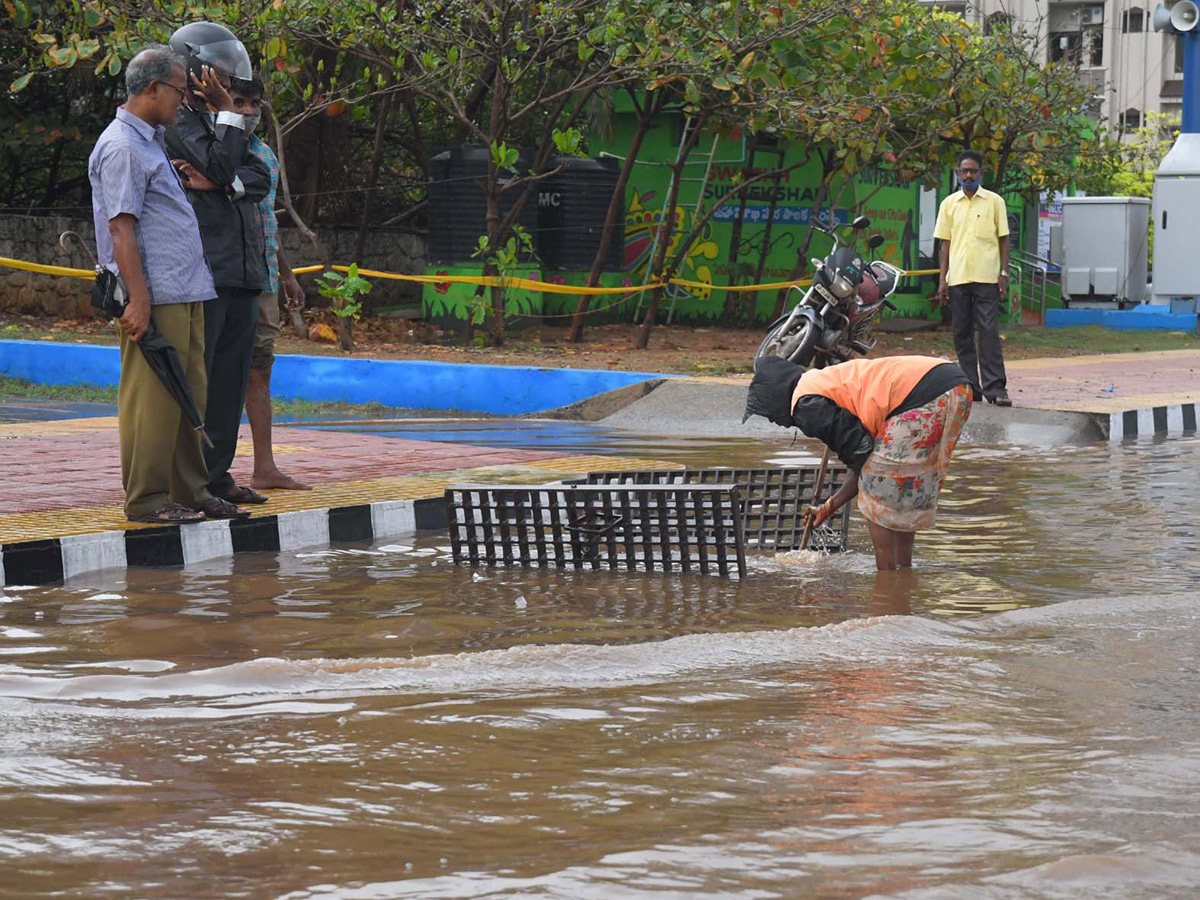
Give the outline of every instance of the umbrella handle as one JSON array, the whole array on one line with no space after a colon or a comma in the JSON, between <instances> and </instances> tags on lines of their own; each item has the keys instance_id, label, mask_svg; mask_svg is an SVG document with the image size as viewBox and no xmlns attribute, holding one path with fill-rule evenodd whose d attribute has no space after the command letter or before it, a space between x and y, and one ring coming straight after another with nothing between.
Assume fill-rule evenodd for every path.
<instances>
[{"instance_id":1,"label":"umbrella handle","mask_svg":"<svg viewBox=\"0 0 1200 900\"><path fill-rule=\"evenodd\" d=\"M58 241L63 250L70 254L71 251L66 242L66 238L73 238L91 259L96 269L100 268L98 260L88 244L78 233L69 230L61 233Z\"/></svg>"},{"instance_id":2,"label":"umbrella handle","mask_svg":"<svg viewBox=\"0 0 1200 900\"><path fill-rule=\"evenodd\" d=\"M207 434L204 425L202 424L194 429L198 434L203 444L211 449L214 448L214 444Z\"/></svg>"}]
</instances>

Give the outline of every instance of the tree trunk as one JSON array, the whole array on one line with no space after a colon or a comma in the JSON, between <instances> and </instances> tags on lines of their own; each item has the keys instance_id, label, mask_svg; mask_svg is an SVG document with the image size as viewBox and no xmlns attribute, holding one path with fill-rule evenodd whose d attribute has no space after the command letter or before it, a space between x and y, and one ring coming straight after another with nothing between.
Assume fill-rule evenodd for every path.
<instances>
[{"instance_id":1,"label":"tree trunk","mask_svg":"<svg viewBox=\"0 0 1200 900\"><path fill-rule=\"evenodd\" d=\"M489 254L495 255L498 251L501 236L500 207L501 186L499 180L499 172L494 159L489 158L487 181L486 221ZM497 70L494 75L489 122L490 143L497 141L503 132L503 114L506 101L505 79L502 71ZM505 286L491 287L491 302L492 320L490 324L490 335L494 346L503 346L506 332ZM496 267L489 263L484 267L484 274L496 274Z\"/></svg>"},{"instance_id":2,"label":"tree trunk","mask_svg":"<svg viewBox=\"0 0 1200 900\"><path fill-rule=\"evenodd\" d=\"M275 150L279 165L279 199L295 225L304 237L312 243L322 266L328 268L332 262L323 243L315 232L305 222L295 208L290 191L284 143L278 119L270 105L264 104L275 141ZM300 340L307 340L307 329L299 309L290 309L289 313L292 326Z\"/></svg>"},{"instance_id":3,"label":"tree trunk","mask_svg":"<svg viewBox=\"0 0 1200 900\"><path fill-rule=\"evenodd\" d=\"M807 257L814 232L814 221L810 220L804 241L798 252L796 262L786 281L793 281L799 279L809 265ZM828 194L828 177L823 177L811 209L814 219L819 212ZM772 321L779 318L783 313L789 291L787 287L777 293L775 305L772 315Z\"/></svg>"},{"instance_id":4,"label":"tree trunk","mask_svg":"<svg viewBox=\"0 0 1200 900\"><path fill-rule=\"evenodd\" d=\"M694 147L704 126L705 119L701 118L697 121L681 143L676 159L671 165L673 176L664 208L664 215L659 227L658 243L656 247L655 255L649 270L651 283L661 280L662 271L673 230L676 205L681 184L682 171L687 158ZM646 349L659 304L665 291L665 286L660 286L653 290L644 321L638 332L636 349Z\"/></svg>"},{"instance_id":5,"label":"tree trunk","mask_svg":"<svg viewBox=\"0 0 1200 900\"><path fill-rule=\"evenodd\" d=\"M390 94L384 94L381 102L374 143L363 200L363 207L358 232L356 236L353 262L360 266L364 263L365 247L370 221L370 215L374 191L378 181L390 108ZM343 315L339 320L339 342L343 350L350 352L355 349L353 341L353 317Z\"/></svg>"},{"instance_id":6,"label":"tree trunk","mask_svg":"<svg viewBox=\"0 0 1200 900\"><path fill-rule=\"evenodd\" d=\"M729 283L735 286L741 283L741 275L738 259L741 254L741 238L744 225L744 217L747 204L747 193L743 193L739 200L738 217L733 221L728 257ZM727 323L732 324L740 321L744 314L743 305L744 292L727 292L723 304L722 318ZM742 172L742 181L752 178L753 162L757 153L758 137L754 136L746 139L749 144Z\"/></svg>"},{"instance_id":7,"label":"tree trunk","mask_svg":"<svg viewBox=\"0 0 1200 900\"><path fill-rule=\"evenodd\" d=\"M648 107L639 118L638 125L628 149L608 208L599 246L585 285L592 288L597 285L609 253L616 221L623 208L625 192L644 139L660 107L656 98L653 113ZM586 312L594 296L585 295L580 297L573 315L568 341L574 343L582 342Z\"/></svg>"}]
</instances>

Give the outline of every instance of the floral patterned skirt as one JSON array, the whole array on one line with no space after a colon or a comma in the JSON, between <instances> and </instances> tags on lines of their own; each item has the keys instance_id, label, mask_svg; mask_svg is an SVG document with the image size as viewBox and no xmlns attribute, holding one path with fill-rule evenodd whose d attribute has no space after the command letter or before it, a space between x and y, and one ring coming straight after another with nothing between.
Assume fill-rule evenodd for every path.
<instances>
[{"instance_id":1,"label":"floral patterned skirt","mask_svg":"<svg viewBox=\"0 0 1200 900\"><path fill-rule=\"evenodd\" d=\"M860 474L858 508L869 521L896 531L913 532L930 527L935 521L938 499L951 456L970 413L972 401L970 385L962 384L939 396L924 406L904 412L887 420Z\"/></svg>"}]
</instances>

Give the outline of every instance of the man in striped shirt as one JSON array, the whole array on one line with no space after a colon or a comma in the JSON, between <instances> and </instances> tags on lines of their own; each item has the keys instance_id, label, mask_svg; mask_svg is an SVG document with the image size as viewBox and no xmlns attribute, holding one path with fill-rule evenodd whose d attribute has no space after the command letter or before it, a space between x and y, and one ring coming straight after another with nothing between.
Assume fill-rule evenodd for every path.
<instances>
[{"instance_id":1,"label":"man in striped shirt","mask_svg":"<svg viewBox=\"0 0 1200 900\"><path fill-rule=\"evenodd\" d=\"M197 219L165 151L164 128L176 120L187 85L184 61L165 46L152 45L142 50L125 68L128 99L98 140L89 158L98 261L124 281L130 299L121 320L121 366L118 407L123 487L126 491L125 512L130 521L185 525L208 518L233 518L248 515L208 491L208 472L197 435L136 346L151 323L177 349L189 385L203 416L207 386L204 358L204 305L217 295L206 261Z\"/></svg>"}]
</instances>

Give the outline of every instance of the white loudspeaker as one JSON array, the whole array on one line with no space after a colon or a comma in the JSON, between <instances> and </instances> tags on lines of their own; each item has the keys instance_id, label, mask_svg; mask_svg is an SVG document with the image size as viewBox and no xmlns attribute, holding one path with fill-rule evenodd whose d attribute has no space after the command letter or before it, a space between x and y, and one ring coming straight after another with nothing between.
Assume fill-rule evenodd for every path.
<instances>
[{"instance_id":1,"label":"white loudspeaker","mask_svg":"<svg viewBox=\"0 0 1200 900\"><path fill-rule=\"evenodd\" d=\"M1187 32L1195 29L1200 22L1200 7L1192 0L1177 0L1170 12L1170 23L1177 32Z\"/></svg>"},{"instance_id":2,"label":"white loudspeaker","mask_svg":"<svg viewBox=\"0 0 1200 900\"><path fill-rule=\"evenodd\" d=\"M1152 24L1154 32L1159 32L1167 30L1171 24L1171 16L1170 9L1164 4L1159 4L1155 9L1152 19Z\"/></svg>"}]
</instances>

